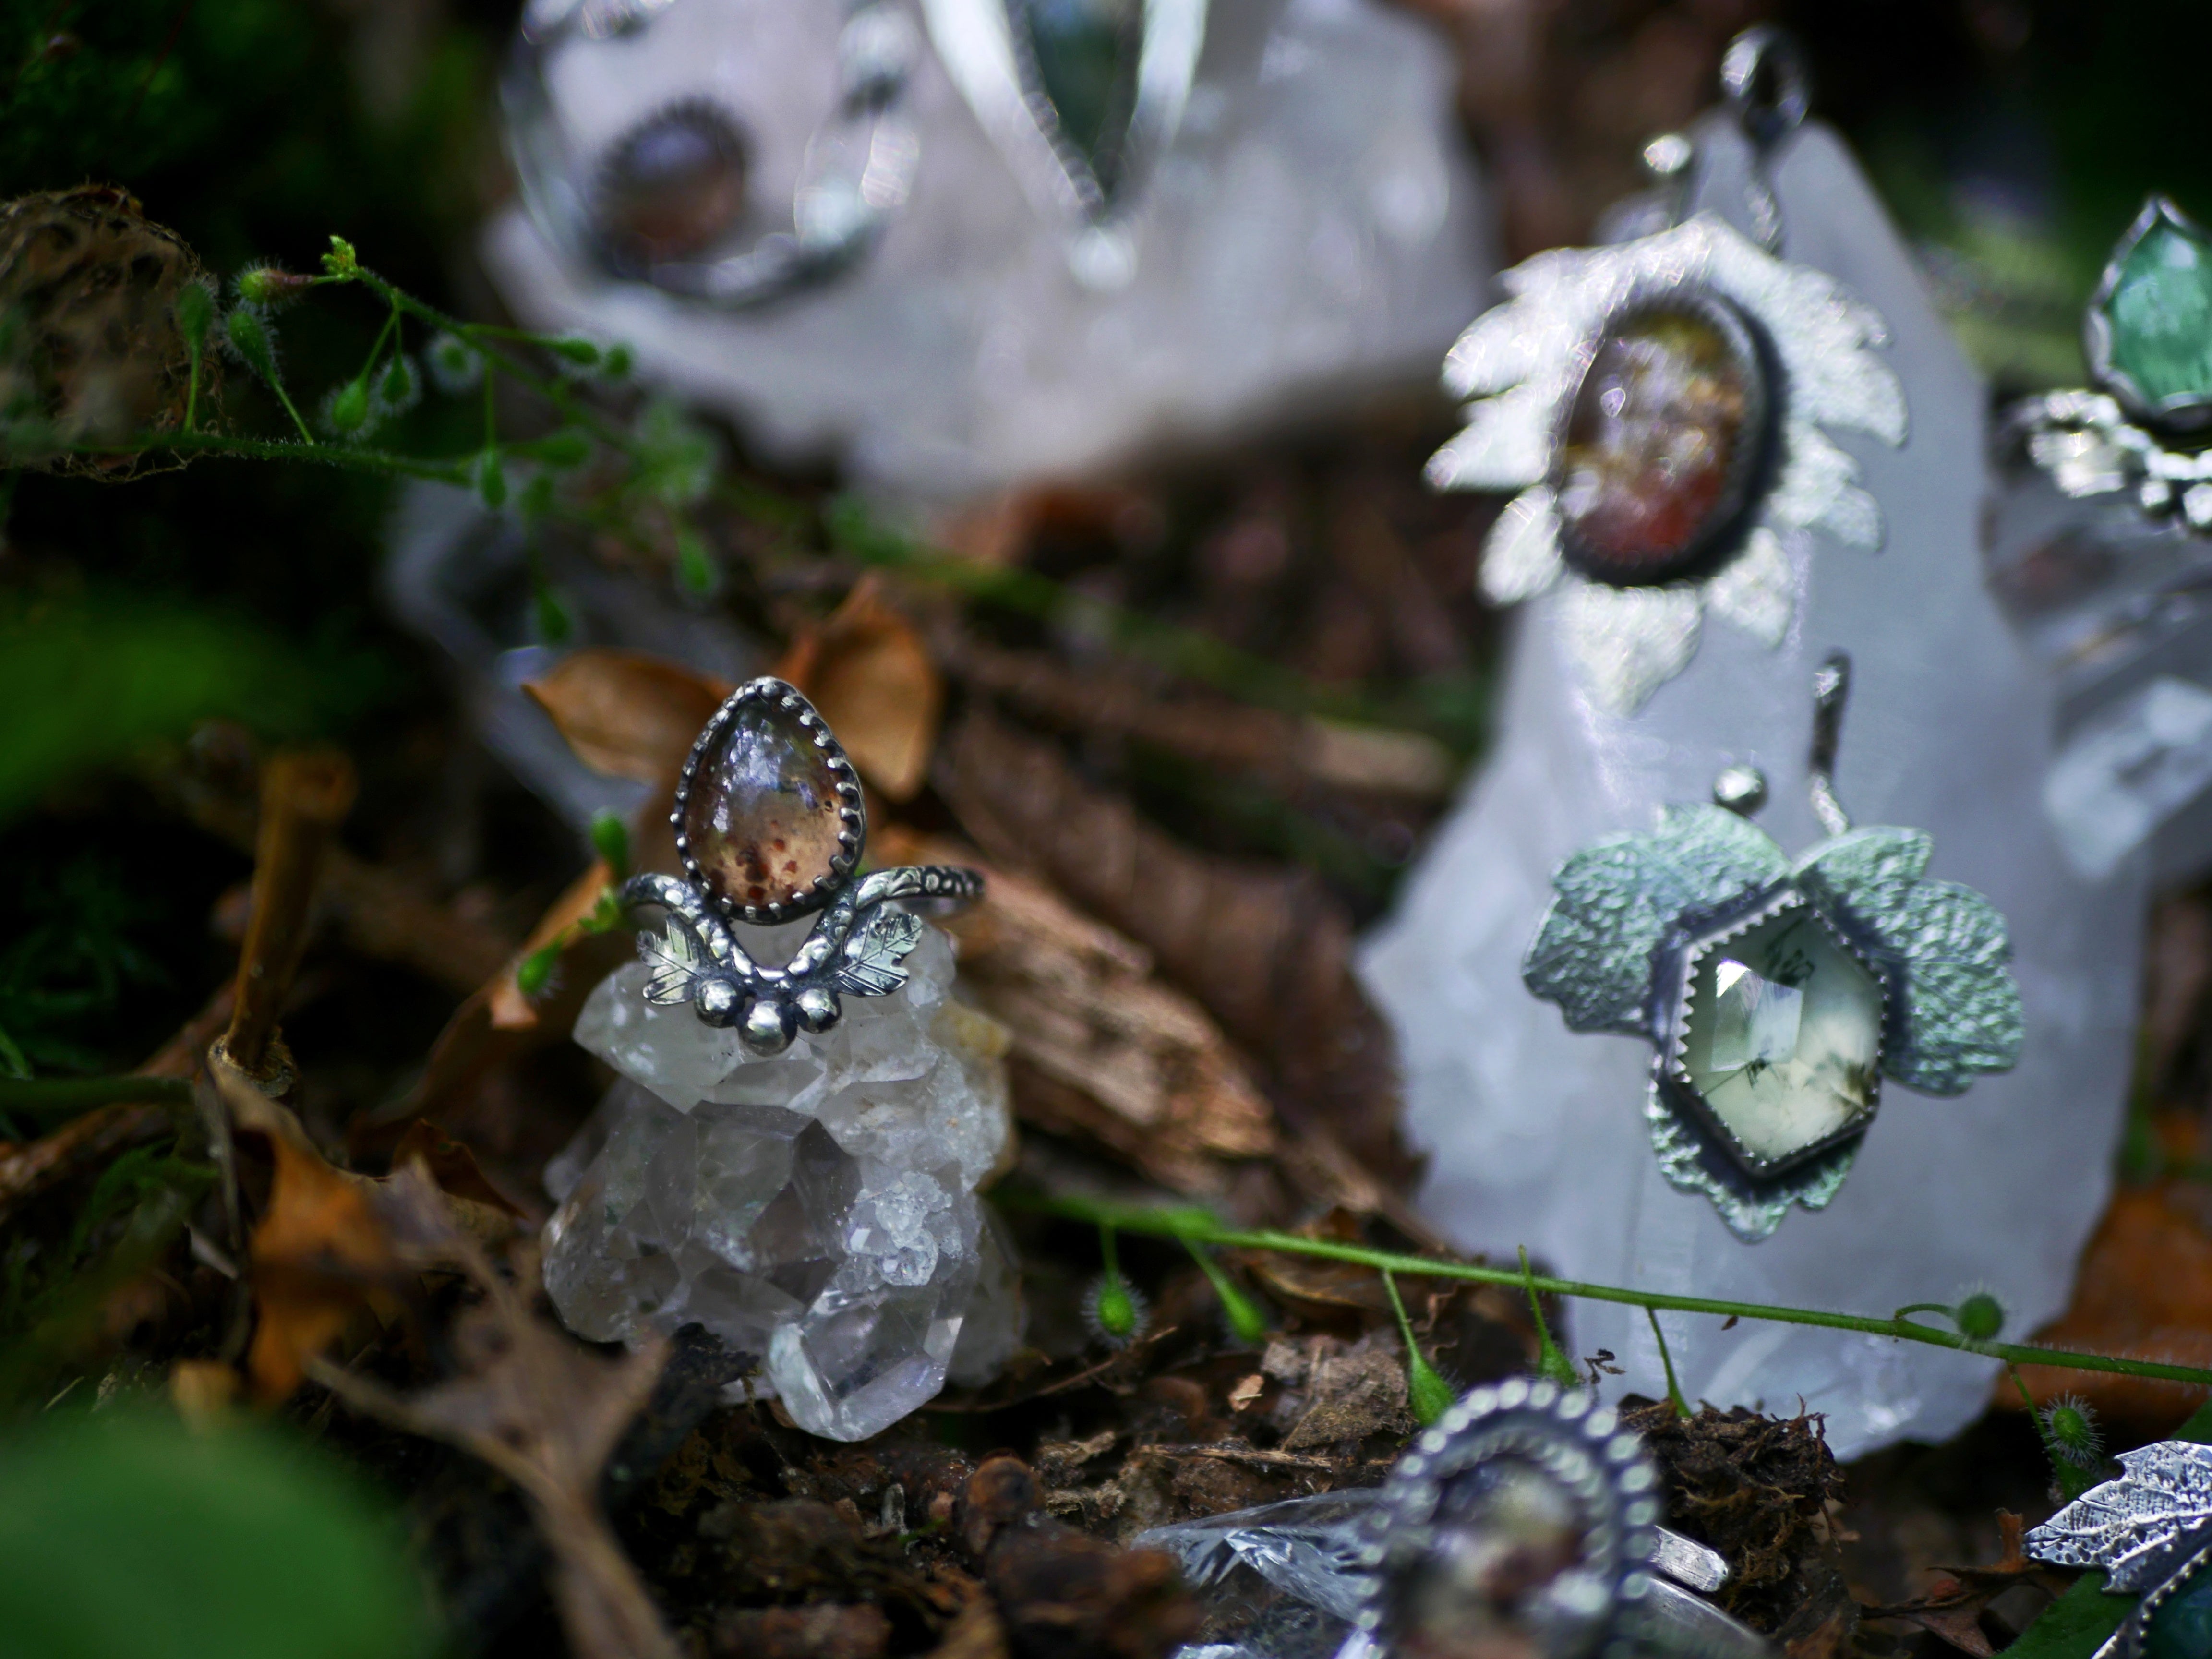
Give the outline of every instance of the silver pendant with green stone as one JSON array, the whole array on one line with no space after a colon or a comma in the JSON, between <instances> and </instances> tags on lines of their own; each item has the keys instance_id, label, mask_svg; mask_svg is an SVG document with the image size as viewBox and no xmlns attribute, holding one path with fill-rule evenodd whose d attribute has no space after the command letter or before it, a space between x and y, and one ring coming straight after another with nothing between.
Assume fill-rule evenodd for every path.
<instances>
[{"instance_id":1,"label":"silver pendant with green stone","mask_svg":"<svg viewBox=\"0 0 2212 1659\"><path fill-rule=\"evenodd\" d=\"M2132 491L2142 512L2156 520L2177 515L2197 532L2212 532L2212 238L2164 196L2152 196L2117 245L2085 312L2083 344L2094 386L2044 393L2021 401L2008 412L2004 431L2063 492L2077 498Z\"/></svg>"},{"instance_id":2,"label":"silver pendant with green stone","mask_svg":"<svg viewBox=\"0 0 2212 1659\"><path fill-rule=\"evenodd\" d=\"M1667 807L1656 830L1610 837L1577 854L1553 876L1554 897L1522 964L1528 989L1559 1005L1570 1030L1645 1036L1656 1048L1645 1114L1662 1170L1672 1186L1710 1198L1731 1232L1747 1243L1771 1236L1794 1205L1822 1209L1840 1188L1879 1106L1881 1079L1936 1097L1962 1094L1979 1073L2008 1070L2017 1060L2025 1032L2004 919L1982 894L1927 875L1931 839L1920 830L1883 826L1852 830L1830 786L1849 665L1838 653L1817 677L1811 783L1816 812L1829 836L1793 860L1748 817L1764 801L1764 782L1747 768L1724 772L1713 804Z\"/></svg>"},{"instance_id":3,"label":"silver pendant with green stone","mask_svg":"<svg viewBox=\"0 0 2212 1659\"><path fill-rule=\"evenodd\" d=\"M2123 1474L2088 1490L2025 1535L2023 1548L2028 1559L2069 1567L2105 1570L2108 1594L2140 1593L2140 1599L2115 1634L2098 1649L2093 1659L2197 1659L2212 1648L2212 1447L2185 1441L2166 1441L2119 1455Z\"/></svg>"},{"instance_id":4,"label":"silver pendant with green stone","mask_svg":"<svg viewBox=\"0 0 2212 1659\"><path fill-rule=\"evenodd\" d=\"M1156 163L1176 134L1194 82L1206 29L1208 0L923 0L923 11L939 57L978 119L1039 208L1064 219L1073 233L1068 254L1072 272L1089 288L1120 289L1133 276L1134 252L1122 224L1140 198Z\"/></svg>"}]
</instances>

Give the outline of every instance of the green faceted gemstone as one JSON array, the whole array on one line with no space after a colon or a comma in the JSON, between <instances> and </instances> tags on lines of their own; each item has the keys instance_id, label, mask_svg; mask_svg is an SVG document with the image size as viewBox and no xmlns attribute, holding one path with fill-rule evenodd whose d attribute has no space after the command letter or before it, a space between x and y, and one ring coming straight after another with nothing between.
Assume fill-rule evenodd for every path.
<instances>
[{"instance_id":1,"label":"green faceted gemstone","mask_svg":"<svg viewBox=\"0 0 2212 1659\"><path fill-rule=\"evenodd\" d=\"M2112 365L2130 377L2146 402L2155 408L2175 398L2212 398L2212 242L2160 216L2120 259L2117 280L2103 306L2112 330Z\"/></svg>"},{"instance_id":2,"label":"green faceted gemstone","mask_svg":"<svg viewBox=\"0 0 2212 1659\"><path fill-rule=\"evenodd\" d=\"M1121 181L1129 122L1133 112L1144 31L1141 0L1015 0L1012 14L1021 26L1042 91L1051 103L1060 139L1089 171L1104 201L1112 201Z\"/></svg>"},{"instance_id":3,"label":"green faceted gemstone","mask_svg":"<svg viewBox=\"0 0 2212 1659\"><path fill-rule=\"evenodd\" d=\"M1801 900L1692 951L1677 1073L1754 1172L1781 1167L1863 1123L1875 1108L1883 998L1878 981Z\"/></svg>"},{"instance_id":4,"label":"green faceted gemstone","mask_svg":"<svg viewBox=\"0 0 2212 1659\"><path fill-rule=\"evenodd\" d=\"M2160 1606L2150 1620L2144 1644L2145 1659L2212 1659L2212 1574L2200 1571Z\"/></svg>"}]
</instances>

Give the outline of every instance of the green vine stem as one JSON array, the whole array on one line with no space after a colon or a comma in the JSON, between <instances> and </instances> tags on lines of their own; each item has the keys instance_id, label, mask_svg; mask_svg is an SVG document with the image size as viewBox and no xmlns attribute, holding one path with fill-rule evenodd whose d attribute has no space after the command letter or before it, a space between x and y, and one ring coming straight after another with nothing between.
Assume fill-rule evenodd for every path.
<instances>
[{"instance_id":1,"label":"green vine stem","mask_svg":"<svg viewBox=\"0 0 2212 1659\"><path fill-rule=\"evenodd\" d=\"M1462 1280L1642 1308L1842 1330L1964 1352L2013 1364L2094 1371L2212 1389L2212 1369L2024 1343L1984 1341L1894 1316L1886 1317L1668 1293L1568 1279L1480 1264L1445 1261L1273 1231L1230 1228L1202 1208L1128 1206L1083 1198L1052 1198L1014 1190L993 1194L1004 1207L1134 1233L1234 1249L1264 1250L1350 1263L1385 1273Z\"/></svg>"}]
</instances>

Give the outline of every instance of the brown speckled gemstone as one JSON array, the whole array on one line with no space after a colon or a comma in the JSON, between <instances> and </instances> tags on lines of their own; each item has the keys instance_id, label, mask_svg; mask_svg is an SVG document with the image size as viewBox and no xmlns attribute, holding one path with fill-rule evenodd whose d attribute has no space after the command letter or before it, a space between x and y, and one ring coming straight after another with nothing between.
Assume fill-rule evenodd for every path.
<instances>
[{"instance_id":1,"label":"brown speckled gemstone","mask_svg":"<svg viewBox=\"0 0 2212 1659\"><path fill-rule=\"evenodd\" d=\"M740 908L792 904L809 896L815 879L830 874L840 849L841 806L836 775L795 715L769 702L756 701L741 705L711 740L694 774L681 826L708 891L716 898Z\"/></svg>"},{"instance_id":2,"label":"brown speckled gemstone","mask_svg":"<svg viewBox=\"0 0 2212 1659\"><path fill-rule=\"evenodd\" d=\"M1630 314L1608 327L1577 393L1564 435L1557 478L1565 550L1583 573L1619 585L1668 580L1697 560L1729 508L1743 449L1756 442L1757 365L1719 320L1688 307L1656 307Z\"/></svg>"}]
</instances>

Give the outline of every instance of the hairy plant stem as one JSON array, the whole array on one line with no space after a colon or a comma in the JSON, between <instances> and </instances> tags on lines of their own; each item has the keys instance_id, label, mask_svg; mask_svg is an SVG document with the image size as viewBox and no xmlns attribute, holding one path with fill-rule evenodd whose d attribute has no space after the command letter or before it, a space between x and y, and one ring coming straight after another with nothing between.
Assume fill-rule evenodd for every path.
<instances>
[{"instance_id":1,"label":"hairy plant stem","mask_svg":"<svg viewBox=\"0 0 2212 1659\"><path fill-rule=\"evenodd\" d=\"M1385 1273L1463 1280L1643 1308L1843 1330L1947 1348L2014 1364L2094 1371L2212 1388L2212 1369L2028 1344L1978 1340L1894 1315L1886 1317L1668 1293L1578 1281L1474 1263L1446 1261L1273 1231L1231 1229L1197 1206L1163 1208L1121 1205L1082 1198L1052 1198L1016 1191L993 1194L1003 1206L1119 1231L1228 1248L1272 1251L1355 1264Z\"/></svg>"}]
</instances>

